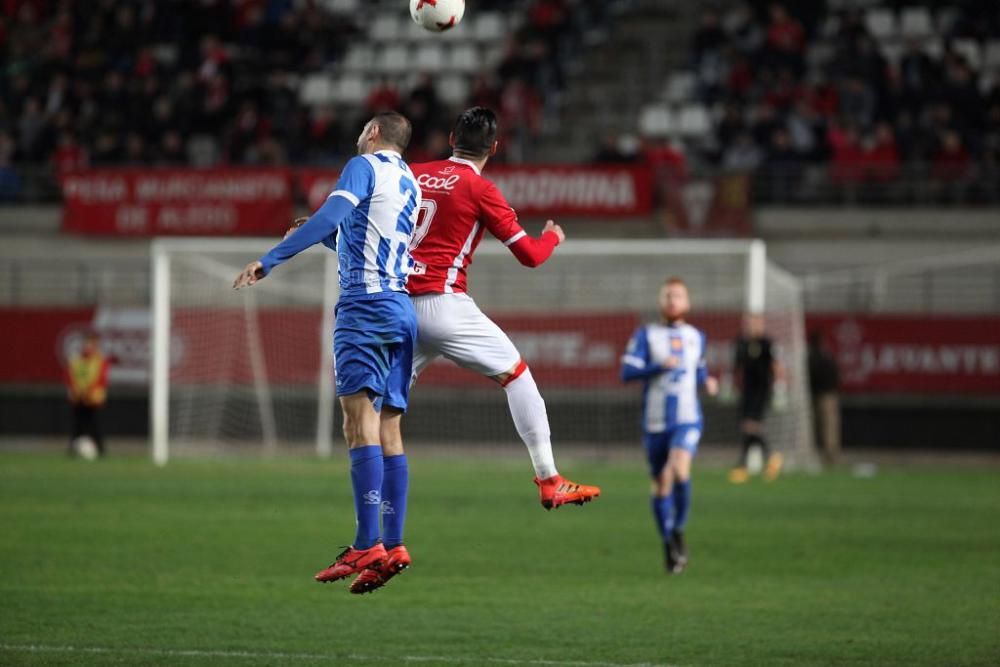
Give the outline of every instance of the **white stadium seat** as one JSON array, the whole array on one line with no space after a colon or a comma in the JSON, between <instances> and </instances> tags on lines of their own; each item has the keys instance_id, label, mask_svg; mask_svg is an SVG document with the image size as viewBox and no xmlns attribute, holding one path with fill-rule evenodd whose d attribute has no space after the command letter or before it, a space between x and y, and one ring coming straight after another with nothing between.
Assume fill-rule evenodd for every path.
<instances>
[{"instance_id":1,"label":"white stadium seat","mask_svg":"<svg viewBox=\"0 0 1000 667\"><path fill-rule=\"evenodd\" d=\"M472 33L476 41L485 42L501 41L507 37L507 28L503 14L496 12L483 12L477 15Z\"/></svg>"},{"instance_id":2,"label":"white stadium seat","mask_svg":"<svg viewBox=\"0 0 1000 667\"><path fill-rule=\"evenodd\" d=\"M982 52L979 44L976 40L966 38L964 39L958 39L953 42L953 50L958 54L965 58L969 65L975 70L979 70L982 64Z\"/></svg>"},{"instance_id":3,"label":"white stadium seat","mask_svg":"<svg viewBox=\"0 0 1000 667\"><path fill-rule=\"evenodd\" d=\"M680 71L672 74L669 79L666 92L666 100L672 104L681 104L693 100L696 86L696 79L694 73L687 71Z\"/></svg>"},{"instance_id":4,"label":"white stadium seat","mask_svg":"<svg viewBox=\"0 0 1000 667\"><path fill-rule=\"evenodd\" d=\"M324 0L324 3L329 10L334 13L347 14L353 14L359 11L361 7L361 0Z\"/></svg>"},{"instance_id":5,"label":"white stadium seat","mask_svg":"<svg viewBox=\"0 0 1000 667\"><path fill-rule=\"evenodd\" d=\"M327 74L320 73L308 75L304 78L300 86L299 93L300 100L304 105L311 106L326 104L335 98L336 92L335 81Z\"/></svg>"},{"instance_id":6,"label":"white stadium seat","mask_svg":"<svg viewBox=\"0 0 1000 667\"><path fill-rule=\"evenodd\" d=\"M878 8L868 10L865 15L865 23L868 30L876 39L881 40L888 39L894 37L897 31L896 20L895 14L890 10Z\"/></svg>"},{"instance_id":7,"label":"white stadium seat","mask_svg":"<svg viewBox=\"0 0 1000 667\"><path fill-rule=\"evenodd\" d=\"M393 13L386 13L377 15L370 29L369 34L372 40L389 42L397 40L400 36L401 32L399 17Z\"/></svg>"},{"instance_id":8,"label":"white stadium seat","mask_svg":"<svg viewBox=\"0 0 1000 667\"><path fill-rule=\"evenodd\" d=\"M650 105L642 109L639 120L639 130L642 135L648 137L661 138L669 136L675 131L676 125L673 113L668 107L661 105Z\"/></svg>"},{"instance_id":9,"label":"white stadium seat","mask_svg":"<svg viewBox=\"0 0 1000 667\"><path fill-rule=\"evenodd\" d=\"M902 36L908 38L919 38L928 36L934 33L933 23L930 11L925 7L908 7L901 10L899 30Z\"/></svg>"},{"instance_id":10,"label":"white stadium seat","mask_svg":"<svg viewBox=\"0 0 1000 667\"><path fill-rule=\"evenodd\" d=\"M369 92L369 88L365 81L365 79L357 75L347 75L340 78L336 90L336 101L341 103L354 105L364 102L368 96Z\"/></svg>"},{"instance_id":11,"label":"white stadium seat","mask_svg":"<svg viewBox=\"0 0 1000 667\"><path fill-rule=\"evenodd\" d=\"M410 60L410 49L405 46L398 45L387 45L379 52L379 56L377 62L377 68L380 72L387 73L401 73L406 71L411 68L412 64Z\"/></svg>"},{"instance_id":12,"label":"white stadium seat","mask_svg":"<svg viewBox=\"0 0 1000 667\"><path fill-rule=\"evenodd\" d=\"M983 64L985 68L990 70L1000 68L1000 39L995 39L986 43L983 59Z\"/></svg>"},{"instance_id":13,"label":"white stadium seat","mask_svg":"<svg viewBox=\"0 0 1000 667\"><path fill-rule=\"evenodd\" d=\"M708 136L712 130L712 125L710 116L707 109L703 106L699 105L692 105L682 109L679 115L678 122L678 129L681 135L689 138L698 139Z\"/></svg>"},{"instance_id":14,"label":"white stadium seat","mask_svg":"<svg viewBox=\"0 0 1000 667\"><path fill-rule=\"evenodd\" d=\"M346 71L365 71L370 69L374 66L375 54L374 49L369 45L361 43L352 45L349 49L343 61L342 66Z\"/></svg>"},{"instance_id":15,"label":"white stadium seat","mask_svg":"<svg viewBox=\"0 0 1000 667\"><path fill-rule=\"evenodd\" d=\"M482 67L482 62L479 51L473 44L461 44L452 48L449 59L448 68L454 71L466 73L474 73L479 71Z\"/></svg>"},{"instance_id":16,"label":"white stadium seat","mask_svg":"<svg viewBox=\"0 0 1000 667\"><path fill-rule=\"evenodd\" d=\"M418 46L414 61L417 68L423 71L432 72L437 72L445 68L445 55L443 46L435 43L425 43Z\"/></svg>"},{"instance_id":17,"label":"white stadium seat","mask_svg":"<svg viewBox=\"0 0 1000 667\"><path fill-rule=\"evenodd\" d=\"M438 92L444 102L450 105L456 106L463 105L468 101L470 87L468 80L465 76L459 75L449 75L440 78L437 85Z\"/></svg>"}]
</instances>

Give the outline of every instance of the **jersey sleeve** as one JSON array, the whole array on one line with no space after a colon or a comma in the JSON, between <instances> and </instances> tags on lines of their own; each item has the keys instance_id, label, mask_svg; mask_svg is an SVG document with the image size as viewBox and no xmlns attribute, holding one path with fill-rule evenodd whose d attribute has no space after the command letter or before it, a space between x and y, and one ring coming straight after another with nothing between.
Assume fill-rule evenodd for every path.
<instances>
[{"instance_id":1,"label":"jersey sleeve","mask_svg":"<svg viewBox=\"0 0 1000 667\"><path fill-rule=\"evenodd\" d=\"M647 328L644 326L637 329L629 341L624 354L621 359L621 378L623 382L649 378L662 373L665 369L661 366L652 362L650 358L647 332Z\"/></svg>"},{"instance_id":2,"label":"jersey sleeve","mask_svg":"<svg viewBox=\"0 0 1000 667\"><path fill-rule=\"evenodd\" d=\"M375 183L375 176L373 167L364 156L356 156L349 161L343 170L333 191L328 198L338 196L348 199L355 207L371 196L374 191Z\"/></svg>"},{"instance_id":3,"label":"jersey sleeve","mask_svg":"<svg viewBox=\"0 0 1000 667\"><path fill-rule=\"evenodd\" d=\"M525 237L526 233L520 224L516 213L503 196L495 184L487 182L487 186L479 193L479 219L489 232L508 247Z\"/></svg>"},{"instance_id":4,"label":"jersey sleeve","mask_svg":"<svg viewBox=\"0 0 1000 667\"><path fill-rule=\"evenodd\" d=\"M329 247L333 247L341 221L349 215L356 205L347 197L334 192L309 220L260 258L264 274L268 274L277 266L299 253L315 244L323 242Z\"/></svg>"},{"instance_id":5,"label":"jersey sleeve","mask_svg":"<svg viewBox=\"0 0 1000 667\"><path fill-rule=\"evenodd\" d=\"M706 358L707 346L707 335L703 332L699 331L700 336L701 348L700 355L696 371L697 385L704 385L708 377L708 371Z\"/></svg>"}]
</instances>

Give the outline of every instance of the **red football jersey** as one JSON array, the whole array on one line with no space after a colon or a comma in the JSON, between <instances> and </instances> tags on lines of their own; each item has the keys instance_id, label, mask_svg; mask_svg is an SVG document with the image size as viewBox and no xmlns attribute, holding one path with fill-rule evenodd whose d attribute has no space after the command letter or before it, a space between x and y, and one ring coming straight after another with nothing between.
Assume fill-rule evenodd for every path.
<instances>
[{"instance_id":1,"label":"red football jersey","mask_svg":"<svg viewBox=\"0 0 1000 667\"><path fill-rule=\"evenodd\" d=\"M410 165L422 192L422 200L410 247L414 265L408 278L407 289L411 295L467 292L467 269L486 229L508 247L526 236L515 213L494 183L482 177L473 162L453 157L447 160Z\"/></svg>"}]
</instances>

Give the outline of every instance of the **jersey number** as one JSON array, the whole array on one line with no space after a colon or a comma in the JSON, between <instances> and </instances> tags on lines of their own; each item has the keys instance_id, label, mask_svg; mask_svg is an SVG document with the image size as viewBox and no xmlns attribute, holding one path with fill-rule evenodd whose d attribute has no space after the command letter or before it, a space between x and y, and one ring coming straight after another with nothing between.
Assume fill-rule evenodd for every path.
<instances>
[{"instance_id":1,"label":"jersey number","mask_svg":"<svg viewBox=\"0 0 1000 667\"><path fill-rule=\"evenodd\" d=\"M418 247L428 233L437 210L437 206L436 201L424 198L420 203L416 225L412 235L409 247L411 251Z\"/></svg>"}]
</instances>

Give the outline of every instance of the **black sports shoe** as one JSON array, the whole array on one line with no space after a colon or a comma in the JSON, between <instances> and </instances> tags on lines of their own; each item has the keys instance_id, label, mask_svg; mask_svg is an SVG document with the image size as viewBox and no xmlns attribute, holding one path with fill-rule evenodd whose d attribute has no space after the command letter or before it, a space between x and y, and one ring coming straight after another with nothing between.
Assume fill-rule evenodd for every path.
<instances>
[{"instance_id":1,"label":"black sports shoe","mask_svg":"<svg viewBox=\"0 0 1000 667\"><path fill-rule=\"evenodd\" d=\"M664 557L665 567L668 574L674 572L677 565L676 553L671 540L667 539L663 544L664 548Z\"/></svg>"},{"instance_id":2,"label":"black sports shoe","mask_svg":"<svg viewBox=\"0 0 1000 667\"><path fill-rule=\"evenodd\" d=\"M668 558L667 560L668 568L672 573L679 573L684 570L688 561L687 551L682 532L674 530L667 544Z\"/></svg>"}]
</instances>

